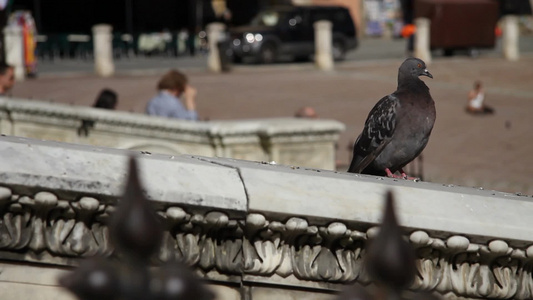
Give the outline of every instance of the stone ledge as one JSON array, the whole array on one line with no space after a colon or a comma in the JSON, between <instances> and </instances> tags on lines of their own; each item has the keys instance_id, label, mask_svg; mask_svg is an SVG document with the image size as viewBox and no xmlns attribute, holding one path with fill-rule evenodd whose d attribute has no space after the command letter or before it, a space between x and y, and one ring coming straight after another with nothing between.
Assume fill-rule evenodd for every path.
<instances>
[{"instance_id":1,"label":"stone ledge","mask_svg":"<svg viewBox=\"0 0 533 300\"><path fill-rule=\"evenodd\" d=\"M229 159L188 156L175 157L96 147L75 145L12 137L0 137L0 211L3 215L0 224L0 260L49 264L73 265L76 259L100 253L110 255L113 251L109 244L106 221L121 195L127 157L135 152L139 157L140 173L147 195L154 202L165 227L164 237L158 259L164 261L179 259L194 267L202 276L220 283L275 287L283 285L285 289L308 289L328 293L354 281L363 284L369 284L367 275L361 268L366 242L375 235L381 214L384 192L390 189L394 191L399 220L416 250L418 275L411 288L417 290L435 291L449 297L519 299L532 299L533 221L528 218L533 203L531 198L498 192L392 179Z\"/></svg>"},{"instance_id":2,"label":"stone ledge","mask_svg":"<svg viewBox=\"0 0 533 300\"><path fill-rule=\"evenodd\" d=\"M116 197L121 195L125 176L127 155L139 155L141 174L149 199L160 202L201 205L209 207L286 216L294 215L323 221L340 220L370 225L379 223L384 192L392 188L395 194L400 223L405 227L409 228L493 238L508 239L523 245L533 240L533 221L524 211L533 210L533 198L494 191L424 182L415 182L355 174L221 158L163 155L46 141L25 138L0 136L1 169L0 180L5 185L25 185L48 190L67 190L77 193L85 193Z\"/></svg>"},{"instance_id":3,"label":"stone ledge","mask_svg":"<svg viewBox=\"0 0 533 300\"><path fill-rule=\"evenodd\" d=\"M529 197L494 191L424 182L417 182L372 176L290 166L271 165L231 159L211 158L200 158L200 160L238 169L247 192L249 212L257 212L286 216L297 215L301 217L328 220L340 220L370 225L379 223L385 192L390 189L394 192L400 225L409 228L466 235L485 240L489 237L514 240L513 244L522 246L533 241L533 219L523 211L533 211L533 198Z\"/></svg>"},{"instance_id":4,"label":"stone ledge","mask_svg":"<svg viewBox=\"0 0 533 300\"><path fill-rule=\"evenodd\" d=\"M150 154L139 152L45 141L16 137L5 137L0 137L0 152L2 156L0 160L0 183L4 185L22 185L50 191L67 191L73 193L105 196L119 198L123 192L123 186L127 173L127 165L128 155L135 155L139 156L140 174L145 186L147 198L158 202L209 207L244 213L247 208L247 201L239 174L234 169L217 166L187 157L166 155Z\"/></svg>"},{"instance_id":5,"label":"stone ledge","mask_svg":"<svg viewBox=\"0 0 533 300\"><path fill-rule=\"evenodd\" d=\"M0 111L5 111L14 114L14 118L29 119L38 115L43 117L50 116L76 120L92 120L102 124L117 124L137 127L156 128L165 131L174 131L195 132L199 134L209 134L213 136L222 135L236 135L261 133L265 135L279 135L295 133L307 133L311 131L321 133L337 133L344 130L345 126L339 122L331 120L318 120L286 118L210 121L206 122L193 122L176 119L150 116L135 113L97 109L89 107L75 106L16 98L0 97Z\"/></svg>"},{"instance_id":6,"label":"stone ledge","mask_svg":"<svg viewBox=\"0 0 533 300\"><path fill-rule=\"evenodd\" d=\"M13 99L0 96L0 133L9 135L43 139L72 143L87 144L123 149L139 150L176 155L181 154L227 157L259 161L265 160L328 169L335 169L335 145L341 132L346 127L341 123L333 120L293 118L281 118L195 122L150 116L126 112L115 111L21 99ZM82 122L87 120L92 121L92 126L81 127Z\"/></svg>"}]
</instances>

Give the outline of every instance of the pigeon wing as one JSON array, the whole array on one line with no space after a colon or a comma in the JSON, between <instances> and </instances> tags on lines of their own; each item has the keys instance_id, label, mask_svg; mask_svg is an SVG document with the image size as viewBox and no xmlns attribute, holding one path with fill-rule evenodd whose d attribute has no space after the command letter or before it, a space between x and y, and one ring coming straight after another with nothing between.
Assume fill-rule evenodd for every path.
<instances>
[{"instance_id":1,"label":"pigeon wing","mask_svg":"<svg viewBox=\"0 0 533 300\"><path fill-rule=\"evenodd\" d=\"M352 172L361 173L382 151L392 138L396 125L396 112L399 105L399 99L393 94L391 94L382 98L374 107L370 112L365 123L365 126L363 131L356 141L355 146L354 153L361 158L357 164L352 168L350 168Z\"/></svg>"}]
</instances>

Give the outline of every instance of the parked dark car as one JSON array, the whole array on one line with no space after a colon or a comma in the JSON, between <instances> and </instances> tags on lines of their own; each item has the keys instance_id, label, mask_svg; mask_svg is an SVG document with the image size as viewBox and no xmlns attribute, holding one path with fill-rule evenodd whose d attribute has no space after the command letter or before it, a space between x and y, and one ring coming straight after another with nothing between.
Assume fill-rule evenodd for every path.
<instances>
[{"instance_id":1,"label":"parked dark car","mask_svg":"<svg viewBox=\"0 0 533 300\"><path fill-rule=\"evenodd\" d=\"M332 22L332 51L334 60L343 60L347 51L356 48L358 43L356 28L348 10L344 7L330 6L281 6L263 10L247 25L230 29L231 44L235 61L239 62L246 57L253 57L263 63L272 63L281 55L289 55L296 59L307 59L315 52L313 23L320 20L328 20Z\"/></svg>"}]
</instances>

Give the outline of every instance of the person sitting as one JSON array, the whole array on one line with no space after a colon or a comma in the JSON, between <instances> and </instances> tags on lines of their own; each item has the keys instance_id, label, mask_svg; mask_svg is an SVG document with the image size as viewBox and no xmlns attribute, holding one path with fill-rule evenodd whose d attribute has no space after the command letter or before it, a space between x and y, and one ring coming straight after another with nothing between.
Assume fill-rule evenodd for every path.
<instances>
[{"instance_id":1,"label":"person sitting","mask_svg":"<svg viewBox=\"0 0 533 300\"><path fill-rule=\"evenodd\" d=\"M95 103L93 105L94 108L98 108L114 110L118 102L118 97L117 93L110 89L103 89L99 94L96 99ZM82 124L78 130L78 136L88 136L90 128L94 127L95 121L91 120L82 120Z\"/></svg>"},{"instance_id":2,"label":"person sitting","mask_svg":"<svg viewBox=\"0 0 533 300\"><path fill-rule=\"evenodd\" d=\"M305 106L300 108L295 112L294 117L299 118L309 118L313 119L318 118L318 116L314 108L309 106Z\"/></svg>"},{"instance_id":3,"label":"person sitting","mask_svg":"<svg viewBox=\"0 0 533 300\"><path fill-rule=\"evenodd\" d=\"M195 100L197 91L193 87L189 85L186 75L176 70L171 70L164 75L160 80L157 87L159 91L159 93L149 101L146 107L146 113L149 115L166 117L171 118L175 118L194 121L198 120L198 115L196 111L196 104Z\"/></svg>"},{"instance_id":4,"label":"person sitting","mask_svg":"<svg viewBox=\"0 0 533 300\"><path fill-rule=\"evenodd\" d=\"M99 94L94 104L93 105L94 108L100 108L113 110L115 109L118 102L118 96L116 92L110 89L103 89Z\"/></svg>"},{"instance_id":5,"label":"person sitting","mask_svg":"<svg viewBox=\"0 0 533 300\"><path fill-rule=\"evenodd\" d=\"M469 92L468 97L468 104L466 108L466 112L473 114L490 114L494 113L494 109L484 104L484 93L482 87L481 81L476 81L474 84L474 89Z\"/></svg>"}]
</instances>

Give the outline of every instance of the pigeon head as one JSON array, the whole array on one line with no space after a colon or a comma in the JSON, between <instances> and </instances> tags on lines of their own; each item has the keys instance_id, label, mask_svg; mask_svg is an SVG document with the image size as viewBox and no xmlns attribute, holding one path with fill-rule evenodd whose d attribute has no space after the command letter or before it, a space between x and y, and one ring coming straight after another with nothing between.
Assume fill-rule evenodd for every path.
<instances>
[{"instance_id":1,"label":"pigeon head","mask_svg":"<svg viewBox=\"0 0 533 300\"><path fill-rule=\"evenodd\" d=\"M407 58L402 64L399 69L399 80L406 79L410 79L417 78L420 76L427 76L433 79L433 77L426 68L426 64L421 60L417 58Z\"/></svg>"}]
</instances>

